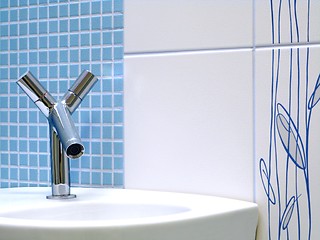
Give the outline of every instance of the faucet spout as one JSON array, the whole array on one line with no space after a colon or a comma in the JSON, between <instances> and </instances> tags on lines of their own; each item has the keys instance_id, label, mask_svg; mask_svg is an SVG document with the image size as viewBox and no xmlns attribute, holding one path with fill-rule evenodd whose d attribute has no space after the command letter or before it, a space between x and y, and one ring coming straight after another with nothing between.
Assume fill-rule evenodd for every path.
<instances>
[{"instance_id":1,"label":"faucet spout","mask_svg":"<svg viewBox=\"0 0 320 240\"><path fill-rule=\"evenodd\" d=\"M86 70L84 70L77 79L72 86L71 86L62 99L62 103L63 101L69 110L71 114L72 113L73 113L80 104L84 98L88 93L97 81L98 80L93 74Z\"/></svg>"},{"instance_id":2,"label":"faucet spout","mask_svg":"<svg viewBox=\"0 0 320 240\"><path fill-rule=\"evenodd\" d=\"M52 109L48 119L50 123L54 128L58 135L64 149L66 153L69 158L78 158L83 155L84 151L84 147L82 143L81 144L81 139L77 131L73 121L70 113L66 107L62 102L58 101Z\"/></svg>"},{"instance_id":3,"label":"faucet spout","mask_svg":"<svg viewBox=\"0 0 320 240\"><path fill-rule=\"evenodd\" d=\"M80 104L83 99L98 80L93 74L85 70L81 74L61 100L57 101L50 94L32 74L28 72L19 79L17 83L37 106L40 110L48 119L50 131L51 166L52 180L52 195L47 197L51 199L60 198L74 198L75 195L70 194L70 180L69 163L68 158L78 158L84 154L84 148L80 137L73 121L71 115Z\"/></svg>"},{"instance_id":4,"label":"faucet spout","mask_svg":"<svg viewBox=\"0 0 320 240\"><path fill-rule=\"evenodd\" d=\"M22 76L17 82L17 83L21 88L28 96L37 106L43 114L47 117L49 116L50 110L54 105L56 101L55 100L51 95L32 74L31 72L28 72Z\"/></svg>"}]
</instances>

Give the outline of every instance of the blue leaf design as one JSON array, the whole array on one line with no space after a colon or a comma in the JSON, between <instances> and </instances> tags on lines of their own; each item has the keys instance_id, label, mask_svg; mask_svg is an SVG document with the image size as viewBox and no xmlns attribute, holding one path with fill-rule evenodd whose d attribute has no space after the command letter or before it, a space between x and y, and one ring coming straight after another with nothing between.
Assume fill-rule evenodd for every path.
<instances>
[{"instance_id":1,"label":"blue leaf design","mask_svg":"<svg viewBox=\"0 0 320 240\"><path fill-rule=\"evenodd\" d=\"M289 224L292 217L293 212L296 200L294 196L292 196L287 204L285 209L282 215L281 222L282 228L283 230L287 229L288 225Z\"/></svg>"},{"instance_id":2,"label":"blue leaf design","mask_svg":"<svg viewBox=\"0 0 320 240\"><path fill-rule=\"evenodd\" d=\"M267 196L269 201L273 204L275 205L276 204L276 200L274 191L272 186L270 182L270 179L266 164L264 160L264 159L261 158L260 161L260 166L259 164L260 171L260 175L261 179L264 189L265 192Z\"/></svg>"},{"instance_id":3,"label":"blue leaf design","mask_svg":"<svg viewBox=\"0 0 320 240\"><path fill-rule=\"evenodd\" d=\"M283 146L288 155L292 161L297 167L301 169L305 169L306 165L305 164L305 155L304 146L301 138L297 128L286 109L279 103L277 106L277 109L278 113L276 119L277 130Z\"/></svg>"},{"instance_id":4,"label":"blue leaf design","mask_svg":"<svg viewBox=\"0 0 320 240\"><path fill-rule=\"evenodd\" d=\"M320 98L320 88L319 90L320 84L320 73L319 75L316 82L315 87L309 99L308 104L308 109L311 109L319 102Z\"/></svg>"}]
</instances>

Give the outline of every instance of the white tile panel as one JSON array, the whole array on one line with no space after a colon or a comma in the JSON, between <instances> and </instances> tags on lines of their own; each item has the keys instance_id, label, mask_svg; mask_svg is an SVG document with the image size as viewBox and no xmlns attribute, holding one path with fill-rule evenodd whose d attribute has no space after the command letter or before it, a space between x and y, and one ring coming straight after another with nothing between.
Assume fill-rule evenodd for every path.
<instances>
[{"instance_id":1,"label":"white tile panel","mask_svg":"<svg viewBox=\"0 0 320 240\"><path fill-rule=\"evenodd\" d=\"M320 0L310 1L303 1L305 0L297 1L265 0L255 0L255 41L258 46L268 46L273 44L278 45L317 43L320 42Z\"/></svg>"},{"instance_id":2,"label":"white tile panel","mask_svg":"<svg viewBox=\"0 0 320 240\"><path fill-rule=\"evenodd\" d=\"M130 56L125 58L125 157L125 184L127 188L159 189L164 190L203 193L249 200L253 201L253 144L252 77L252 51L224 51L170 54Z\"/></svg>"},{"instance_id":3,"label":"white tile panel","mask_svg":"<svg viewBox=\"0 0 320 240\"><path fill-rule=\"evenodd\" d=\"M125 0L125 53L140 52L155 52L206 49L245 47L252 46L252 0L183 0Z\"/></svg>"}]
</instances>

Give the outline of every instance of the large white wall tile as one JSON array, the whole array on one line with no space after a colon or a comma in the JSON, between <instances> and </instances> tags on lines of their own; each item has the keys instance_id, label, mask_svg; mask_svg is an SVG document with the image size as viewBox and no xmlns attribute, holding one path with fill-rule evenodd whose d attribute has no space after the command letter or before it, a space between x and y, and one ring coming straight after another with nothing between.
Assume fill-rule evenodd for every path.
<instances>
[{"instance_id":1,"label":"large white wall tile","mask_svg":"<svg viewBox=\"0 0 320 240\"><path fill-rule=\"evenodd\" d=\"M320 0L310 1L302 0L298 1L264 0L255 0L255 38L257 46L267 46L273 44L281 44L283 45L292 44L319 43L320 41Z\"/></svg>"},{"instance_id":2,"label":"large white wall tile","mask_svg":"<svg viewBox=\"0 0 320 240\"><path fill-rule=\"evenodd\" d=\"M253 138L252 83L252 51L217 51L211 52L131 56L125 58L125 157L125 184L127 188L138 188L188 192L203 193L249 200L253 200Z\"/></svg>"},{"instance_id":3,"label":"large white wall tile","mask_svg":"<svg viewBox=\"0 0 320 240\"><path fill-rule=\"evenodd\" d=\"M245 47L252 46L252 0L170 0L125 0L125 53L141 52L178 51L183 50L206 49Z\"/></svg>"},{"instance_id":4,"label":"large white wall tile","mask_svg":"<svg viewBox=\"0 0 320 240\"><path fill-rule=\"evenodd\" d=\"M320 223L320 192L319 188L320 178L320 164L319 160L320 152L320 131L319 90L320 80L319 76L320 48L316 47L305 48L285 48L269 50L258 50L256 56L256 158L256 196L260 211L258 240L277 239L320 239L319 227Z\"/></svg>"}]
</instances>

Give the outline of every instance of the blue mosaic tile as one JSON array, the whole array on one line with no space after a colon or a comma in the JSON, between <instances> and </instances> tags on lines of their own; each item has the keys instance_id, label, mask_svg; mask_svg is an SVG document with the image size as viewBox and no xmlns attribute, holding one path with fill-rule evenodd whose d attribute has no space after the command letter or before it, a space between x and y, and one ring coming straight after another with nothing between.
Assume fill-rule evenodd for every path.
<instances>
[{"instance_id":1,"label":"blue mosaic tile","mask_svg":"<svg viewBox=\"0 0 320 240\"><path fill-rule=\"evenodd\" d=\"M38 38L36 37L30 37L29 40L29 49L37 49L38 47Z\"/></svg>"},{"instance_id":2,"label":"blue mosaic tile","mask_svg":"<svg viewBox=\"0 0 320 240\"><path fill-rule=\"evenodd\" d=\"M71 19L70 22L70 27L69 25L70 32L78 32L79 30L79 19Z\"/></svg>"},{"instance_id":3,"label":"blue mosaic tile","mask_svg":"<svg viewBox=\"0 0 320 240\"><path fill-rule=\"evenodd\" d=\"M57 33L58 31L58 22L56 21L49 21L49 33Z\"/></svg>"},{"instance_id":4,"label":"blue mosaic tile","mask_svg":"<svg viewBox=\"0 0 320 240\"><path fill-rule=\"evenodd\" d=\"M100 30L101 28L101 18L99 17L92 17L91 20L91 30Z\"/></svg>"},{"instance_id":5,"label":"blue mosaic tile","mask_svg":"<svg viewBox=\"0 0 320 240\"><path fill-rule=\"evenodd\" d=\"M89 15L90 13L90 2L82 2L81 5L81 15Z\"/></svg>"},{"instance_id":6,"label":"blue mosaic tile","mask_svg":"<svg viewBox=\"0 0 320 240\"><path fill-rule=\"evenodd\" d=\"M101 33L103 34L103 44L106 45L111 45L112 43L112 33L110 32L105 32Z\"/></svg>"},{"instance_id":7,"label":"blue mosaic tile","mask_svg":"<svg viewBox=\"0 0 320 240\"><path fill-rule=\"evenodd\" d=\"M103 173L103 185L112 185L112 181L113 183L112 178L112 174L110 173Z\"/></svg>"},{"instance_id":8,"label":"blue mosaic tile","mask_svg":"<svg viewBox=\"0 0 320 240\"><path fill-rule=\"evenodd\" d=\"M2 23L8 22L9 18L9 12L7 11L2 10L1 12L0 10L0 19Z\"/></svg>"},{"instance_id":9,"label":"blue mosaic tile","mask_svg":"<svg viewBox=\"0 0 320 240\"><path fill-rule=\"evenodd\" d=\"M59 15L61 18L66 17L70 16L69 15L69 6L66 4L61 4L63 5L59 5Z\"/></svg>"},{"instance_id":10,"label":"blue mosaic tile","mask_svg":"<svg viewBox=\"0 0 320 240\"><path fill-rule=\"evenodd\" d=\"M0 8L7 8L8 7L8 3L10 2L7 1L0 1Z\"/></svg>"},{"instance_id":11,"label":"blue mosaic tile","mask_svg":"<svg viewBox=\"0 0 320 240\"><path fill-rule=\"evenodd\" d=\"M86 153L82 158L71 161L71 180L73 185L84 186L123 186L123 180L123 60L123 0L74 1L70 3L66 0L10 0L0 2L0 18L1 22L0 31L0 121L0 187L35 186L46 186L50 184L50 168L47 120L17 86L15 82L19 76L30 70L45 85L54 96L62 96L83 69L87 69L91 71L100 79L100 83L95 86L92 91L83 101L73 117L78 127L86 149Z\"/></svg>"},{"instance_id":12,"label":"blue mosaic tile","mask_svg":"<svg viewBox=\"0 0 320 240\"><path fill-rule=\"evenodd\" d=\"M29 0L29 5L37 5L38 4L38 0Z\"/></svg>"},{"instance_id":13,"label":"blue mosaic tile","mask_svg":"<svg viewBox=\"0 0 320 240\"><path fill-rule=\"evenodd\" d=\"M103 1L102 4L102 9L103 13L112 13L112 1L110 0L105 0L107 1Z\"/></svg>"},{"instance_id":14,"label":"blue mosaic tile","mask_svg":"<svg viewBox=\"0 0 320 240\"><path fill-rule=\"evenodd\" d=\"M10 36L18 36L18 25L16 24L11 24L10 27L9 31L10 29ZM5 31L2 31L3 34Z\"/></svg>"},{"instance_id":15,"label":"blue mosaic tile","mask_svg":"<svg viewBox=\"0 0 320 240\"><path fill-rule=\"evenodd\" d=\"M70 4L69 6L70 12L70 16L78 16L79 14L79 3L74 3L76 4ZM90 8L88 4L89 10L90 12Z\"/></svg>"},{"instance_id":16,"label":"blue mosaic tile","mask_svg":"<svg viewBox=\"0 0 320 240\"><path fill-rule=\"evenodd\" d=\"M57 18L58 16L58 6L57 6L53 5L55 6L50 6L49 9L49 18Z\"/></svg>"},{"instance_id":17,"label":"blue mosaic tile","mask_svg":"<svg viewBox=\"0 0 320 240\"><path fill-rule=\"evenodd\" d=\"M110 16L104 16L102 19L102 28L106 30L112 29L112 17Z\"/></svg>"},{"instance_id":18,"label":"blue mosaic tile","mask_svg":"<svg viewBox=\"0 0 320 240\"><path fill-rule=\"evenodd\" d=\"M41 6L43 7L39 7L39 19L46 19L48 16L48 7L46 6Z\"/></svg>"},{"instance_id":19,"label":"blue mosaic tile","mask_svg":"<svg viewBox=\"0 0 320 240\"><path fill-rule=\"evenodd\" d=\"M90 185L90 172L83 172L85 171L81 172L81 184L84 185Z\"/></svg>"},{"instance_id":20,"label":"blue mosaic tile","mask_svg":"<svg viewBox=\"0 0 320 240\"><path fill-rule=\"evenodd\" d=\"M123 5L123 1L121 0L115 0L114 3L114 12L119 12L123 13L124 6Z\"/></svg>"},{"instance_id":21,"label":"blue mosaic tile","mask_svg":"<svg viewBox=\"0 0 320 240\"><path fill-rule=\"evenodd\" d=\"M113 28L116 29L122 29L123 27L124 20L123 19L123 15L117 15L113 17L114 21L113 22Z\"/></svg>"},{"instance_id":22,"label":"blue mosaic tile","mask_svg":"<svg viewBox=\"0 0 320 240\"><path fill-rule=\"evenodd\" d=\"M39 26L38 30L40 34L47 34L48 32L48 25L47 21L43 22L39 22L39 23L38 27Z\"/></svg>"},{"instance_id":23,"label":"blue mosaic tile","mask_svg":"<svg viewBox=\"0 0 320 240\"><path fill-rule=\"evenodd\" d=\"M10 11L10 21L13 22L17 21L18 19L18 11L15 9L11 10Z\"/></svg>"},{"instance_id":24,"label":"blue mosaic tile","mask_svg":"<svg viewBox=\"0 0 320 240\"><path fill-rule=\"evenodd\" d=\"M50 36L49 39L49 48L53 49L51 48L57 48L58 46L58 36Z\"/></svg>"},{"instance_id":25,"label":"blue mosaic tile","mask_svg":"<svg viewBox=\"0 0 320 240\"><path fill-rule=\"evenodd\" d=\"M123 186L124 182L123 181L123 175L120 171L120 174L119 172L115 172L114 175L114 180L113 185L116 186Z\"/></svg>"},{"instance_id":26,"label":"blue mosaic tile","mask_svg":"<svg viewBox=\"0 0 320 240\"><path fill-rule=\"evenodd\" d=\"M90 19L88 18L82 18L80 21L80 30L83 31L90 30Z\"/></svg>"},{"instance_id":27,"label":"blue mosaic tile","mask_svg":"<svg viewBox=\"0 0 320 240\"><path fill-rule=\"evenodd\" d=\"M38 8L30 8L29 11L29 20L34 20L38 18Z\"/></svg>"},{"instance_id":28,"label":"blue mosaic tile","mask_svg":"<svg viewBox=\"0 0 320 240\"><path fill-rule=\"evenodd\" d=\"M90 34L86 33L85 34L81 34L80 39L82 40L80 40L81 42L81 46L90 46ZM86 49L82 49L80 50L84 50Z\"/></svg>"}]
</instances>

